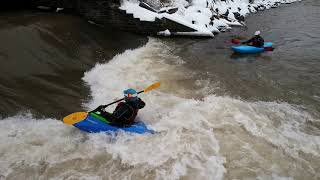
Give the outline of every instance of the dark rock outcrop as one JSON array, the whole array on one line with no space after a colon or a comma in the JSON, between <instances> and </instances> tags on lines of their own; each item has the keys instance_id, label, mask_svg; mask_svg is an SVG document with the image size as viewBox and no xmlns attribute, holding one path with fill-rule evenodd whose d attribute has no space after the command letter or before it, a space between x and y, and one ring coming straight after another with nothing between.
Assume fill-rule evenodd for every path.
<instances>
[{"instance_id":1,"label":"dark rock outcrop","mask_svg":"<svg viewBox=\"0 0 320 180\"><path fill-rule=\"evenodd\" d=\"M160 19L156 18L154 22L140 20L139 18L135 18L132 14L127 14L126 10L120 10L119 8L120 4L113 2L105 0L96 1L91 1L87 0L87 1L82 0L80 4L79 2L78 9L79 13L89 20L90 20L104 26L111 26L116 27L122 30L153 35L158 33L159 31L163 31L168 29L172 32L194 32L195 30L188 27L165 18Z\"/></svg>"},{"instance_id":2,"label":"dark rock outcrop","mask_svg":"<svg viewBox=\"0 0 320 180\"><path fill-rule=\"evenodd\" d=\"M173 32L194 32L195 30L188 27L165 18L160 19L156 18L154 22L140 20L139 18L135 18L132 14L128 14L125 10L118 9L121 5L120 0L27 0L25 3L34 7L42 6L52 8L50 9L63 8L69 12L71 11L80 15L87 19L89 21L102 26L107 27L113 27L117 28L121 30L134 32L139 33L154 35L161 31L168 29ZM170 11L175 11L178 9L173 9ZM9 2L11 0L5 0Z\"/></svg>"}]
</instances>

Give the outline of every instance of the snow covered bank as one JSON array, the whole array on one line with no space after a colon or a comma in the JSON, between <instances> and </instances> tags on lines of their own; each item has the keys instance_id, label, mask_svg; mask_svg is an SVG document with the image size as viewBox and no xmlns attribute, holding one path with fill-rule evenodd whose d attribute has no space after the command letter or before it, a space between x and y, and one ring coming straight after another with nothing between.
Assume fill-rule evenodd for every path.
<instances>
[{"instance_id":1,"label":"snow covered bank","mask_svg":"<svg viewBox=\"0 0 320 180\"><path fill-rule=\"evenodd\" d=\"M182 0L170 0L166 3L160 3L160 1L144 1L147 3L141 3L136 0L126 0L122 2L120 9L125 10L127 14L131 14L142 21L148 21L153 22L157 19L168 19L192 29L194 31L186 32L173 32L169 29L158 33L158 34L167 36L172 35L183 35L204 36L213 37L215 33L219 33L231 28L231 26L240 26L244 25L244 17L251 13L256 13L257 11L277 7L281 4L286 3L290 3L302 0L193 0L189 2ZM177 11L173 13L168 11L170 7L178 7ZM169 7L162 7L167 6Z\"/></svg>"}]
</instances>

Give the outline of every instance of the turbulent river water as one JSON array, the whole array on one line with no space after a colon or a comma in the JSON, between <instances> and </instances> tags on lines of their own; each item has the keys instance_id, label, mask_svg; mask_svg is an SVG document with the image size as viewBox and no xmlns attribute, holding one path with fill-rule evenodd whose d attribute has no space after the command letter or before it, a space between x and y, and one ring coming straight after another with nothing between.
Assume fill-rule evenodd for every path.
<instances>
[{"instance_id":1,"label":"turbulent river water","mask_svg":"<svg viewBox=\"0 0 320 180\"><path fill-rule=\"evenodd\" d=\"M212 39L160 38L153 38L105 29L92 25L77 17L68 15L25 11L0 13L0 164L0 179L178 179L320 179L320 173L320 27L320 2L316 0L307 0L254 14L246 19L247 27L235 28ZM148 106L139 112L138 119L147 123L149 127L162 133L155 135L131 135L122 133L115 137L104 134L87 134L60 122L64 116L75 111L88 110L121 97L122 90L129 87L141 89L157 81L163 82L160 89L141 96ZM237 37L244 38L249 37L257 30L261 30L265 40L274 42L276 51L255 55L238 55L232 53L230 39Z\"/></svg>"}]
</instances>

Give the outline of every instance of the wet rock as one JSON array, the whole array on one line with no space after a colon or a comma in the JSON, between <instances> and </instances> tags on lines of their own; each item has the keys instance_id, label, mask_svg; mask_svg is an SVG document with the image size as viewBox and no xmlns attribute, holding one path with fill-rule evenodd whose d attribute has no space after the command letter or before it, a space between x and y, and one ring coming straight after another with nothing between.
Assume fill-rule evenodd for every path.
<instances>
[{"instance_id":1,"label":"wet rock","mask_svg":"<svg viewBox=\"0 0 320 180\"><path fill-rule=\"evenodd\" d=\"M235 19L241 22L245 21L244 20L244 16L237 12L232 13L234 14Z\"/></svg>"}]
</instances>

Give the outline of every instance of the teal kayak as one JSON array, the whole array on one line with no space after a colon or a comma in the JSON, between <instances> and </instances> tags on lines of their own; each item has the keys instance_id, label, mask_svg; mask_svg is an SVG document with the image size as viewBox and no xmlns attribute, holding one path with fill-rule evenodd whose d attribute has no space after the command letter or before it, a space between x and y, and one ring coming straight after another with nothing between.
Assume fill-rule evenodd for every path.
<instances>
[{"instance_id":1,"label":"teal kayak","mask_svg":"<svg viewBox=\"0 0 320 180\"><path fill-rule=\"evenodd\" d=\"M264 52L267 48L272 48L273 44L272 42L266 42L262 48L260 48L252 46L247 45L233 46L231 47L234 52L242 54L251 54L260 53Z\"/></svg>"}]
</instances>

